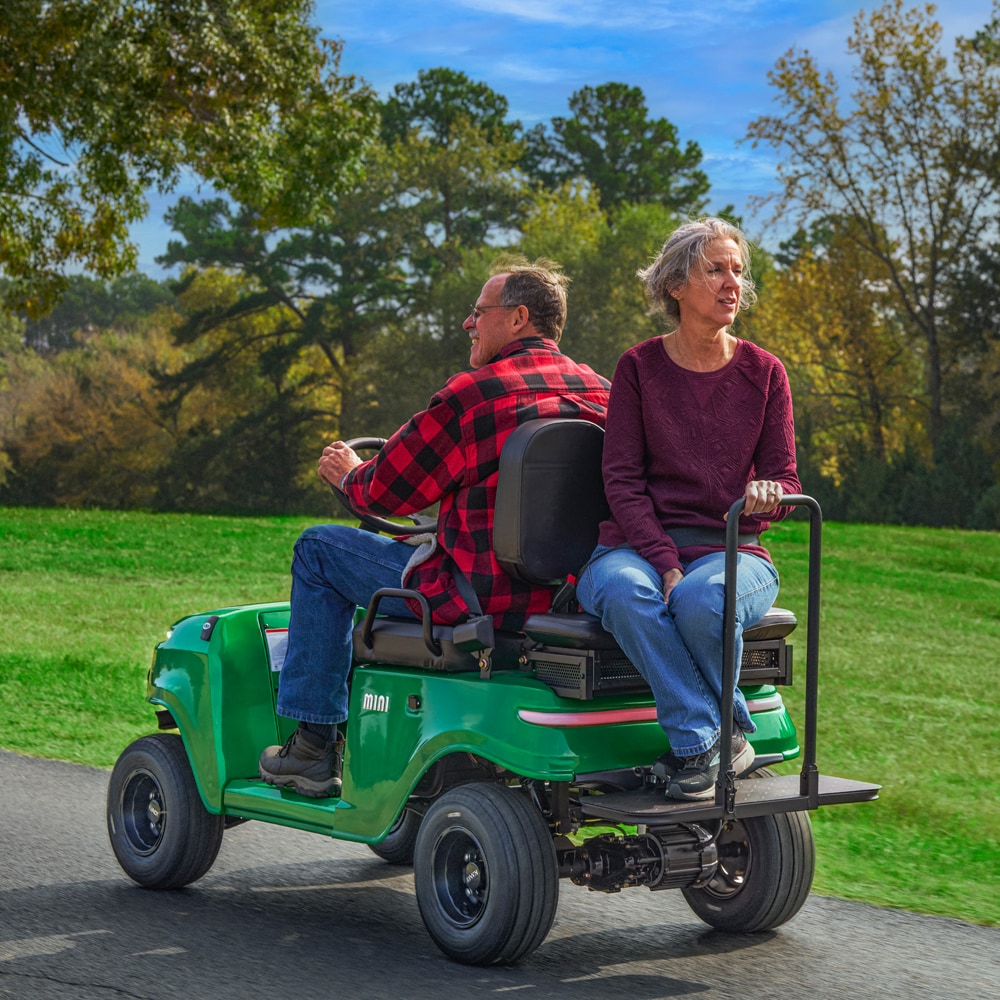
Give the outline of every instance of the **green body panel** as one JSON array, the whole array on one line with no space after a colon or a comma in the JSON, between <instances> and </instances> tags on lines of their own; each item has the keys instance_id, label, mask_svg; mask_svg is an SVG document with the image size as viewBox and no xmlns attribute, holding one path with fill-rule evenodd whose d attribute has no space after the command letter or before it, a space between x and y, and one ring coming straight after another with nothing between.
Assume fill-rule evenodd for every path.
<instances>
[{"instance_id":1,"label":"green body panel","mask_svg":"<svg viewBox=\"0 0 1000 1000\"><path fill-rule=\"evenodd\" d=\"M287 603L220 610L183 619L157 648L149 680L149 700L169 709L184 740L205 806L211 811L259 819L372 844L384 838L428 768L445 755L471 753L522 776L551 781L571 781L579 774L648 764L663 752L667 742L655 719L651 694L614 695L587 702L563 698L527 672L496 672L486 681L477 674L449 674L378 664L360 664L353 668L342 799L316 800L265 785L258 779L257 764L262 748L285 741L295 724L274 714L279 671L272 668L267 635L280 636L288 624ZM788 759L799 752L794 727L774 687L754 687L746 693L767 709L753 714L759 730L751 739L758 753L780 753ZM219 615L209 642L201 638L208 615Z\"/></svg>"},{"instance_id":2,"label":"green body panel","mask_svg":"<svg viewBox=\"0 0 1000 1000\"><path fill-rule=\"evenodd\" d=\"M167 639L157 645L148 683L148 700L169 709L184 740L205 806L212 812L223 811L223 789L232 779L256 776L259 756L263 747L277 742L279 736L274 699L277 675L271 672L264 627L287 627L288 603L218 610L187 617L174 625ZM211 615L219 615L209 642L202 639L202 626Z\"/></svg>"}]
</instances>

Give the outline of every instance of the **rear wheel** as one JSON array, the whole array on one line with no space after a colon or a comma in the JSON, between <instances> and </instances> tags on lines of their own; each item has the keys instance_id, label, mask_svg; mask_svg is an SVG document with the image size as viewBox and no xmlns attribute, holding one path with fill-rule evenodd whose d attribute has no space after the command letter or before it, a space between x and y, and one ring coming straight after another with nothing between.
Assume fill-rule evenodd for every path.
<instances>
[{"instance_id":1,"label":"rear wheel","mask_svg":"<svg viewBox=\"0 0 1000 1000\"><path fill-rule=\"evenodd\" d=\"M711 880L702 886L683 888L682 893L695 914L708 924L722 931L747 933L767 930L780 925L795 915L808 897L815 869L815 847L808 815L805 811L747 818L727 823L718 839L719 866ZM755 774L768 774L764 768Z\"/></svg>"},{"instance_id":2,"label":"rear wheel","mask_svg":"<svg viewBox=\"0 0 1000 1000\"><path fill-rule=\"evenodd\" d=\"M389 863L401 865L413 865L414 853L417 835L422 818L419 814L409 809L405 808L387 835L380 843L368 845L371 851Z\"/></svg>"},{"instance_id":3,"label":"rear wheel","mask_svg":"<svg viewBox=\"0 0 1000 1000\"><path fill-rule=\"evenodd\" d=\"M108 788L107 817L111 846L121 867L136 882L146 888L157 889L178 888L196 881L211 868L221 845L225 821L223 816L210 814L203 805L181 738L178 734L158 734L139 739L124 750L113 769Z\"/></svg>"},{"instance_id":4,"label":"rear wheel","mask_svg":"<svg viewBox=\"0 0 1000 1000\"><path fill-rule=\"evenodd\" d=\"M415 851L415 885L418 904L430 936L445 954L460 962L477 965L512 964L528 955L541 944L552 925L558 900L558 868L551 834L541 814L526 797L503 785L476 783L451 788L434 803L420 824Z\"/></svg>"}]
</instances>

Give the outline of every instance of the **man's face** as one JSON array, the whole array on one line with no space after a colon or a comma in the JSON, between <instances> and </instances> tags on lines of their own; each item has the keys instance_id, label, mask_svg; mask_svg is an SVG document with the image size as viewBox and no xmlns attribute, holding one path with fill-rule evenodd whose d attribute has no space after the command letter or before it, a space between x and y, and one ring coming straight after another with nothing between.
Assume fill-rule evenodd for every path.
<instances>
[{"instance_id":1,"label":"man's face","mask_svg":"<svg viewBox=\"0 0 1000 1000\"><path fill-rule=\"evenodd\" d=\"M471 336L470 366L476 369L486 364L507 344L521 336L523 327L518 324L519 307L504 307L500 303L501 292L507 279L506 273L490 278L483 287L472 311L462 326Z\"/></svg>"}]
</instances>

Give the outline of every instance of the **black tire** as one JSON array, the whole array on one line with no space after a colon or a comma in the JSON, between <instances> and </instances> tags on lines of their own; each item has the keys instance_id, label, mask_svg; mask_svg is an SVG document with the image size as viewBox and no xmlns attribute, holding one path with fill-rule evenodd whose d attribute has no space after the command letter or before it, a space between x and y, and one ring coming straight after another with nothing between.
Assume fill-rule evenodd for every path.
<instances>
[{"instance_id":1,"label":"black tire","mask_svg":"<svg viewBox=\"0 0 1000 1000\"><path fill-rule=\"evenodd\" d=\"M380 843L368 845L372 852L389 863L400 865L413 865L417 834L422 820L422 815L405 808L387 835Z\"/></svg>"},{"instance_id":2,"label":"black tire","mask_svg":"<svg viewBox=\"0 0 1000 1000\"><path fill-rule=\"evenodd\" d=\"M425 816L418 830L414 863L416 897L427 931L441 950L452 959L470 965L513 964L530 954L542 943L552 925L558 902L558 867L551 834L541 814L526 797L506 786L475 782L454 788L439 797Z\"/></svg>"},{"instance_id":3,"label":"black tire","mask_svg":"<svg viewBox=\"0 0 1000 1000\"><path fill-rule=\"evenodd\" d=\"M783 924L797 913L809 895L815 869L815 848L809 817L805 811L747 818L728 823L719 838L719 867L712 879L704 886L683 888L682 892L690 907L698 917L716 929L727 932L746 933L765 931ZM762 768L752 776L761 776L771 773Z\"/></svg>"},{"instance_id":4,"label":"black tire","mask_svg":"<svg viewBox=\"0 0 1000 1000\"><path fill-rule=\"evenodd\" d=\"M204 875L215 861L221 845L225 821L223 816L210 814L203 805L181 737L177 734L156 734L139 739L124 750L112 771L107 796L107 818L111 846L119 863L127 875L143 887L153 889L174 889L190 884Z\"/></svg>"}]
</instances>

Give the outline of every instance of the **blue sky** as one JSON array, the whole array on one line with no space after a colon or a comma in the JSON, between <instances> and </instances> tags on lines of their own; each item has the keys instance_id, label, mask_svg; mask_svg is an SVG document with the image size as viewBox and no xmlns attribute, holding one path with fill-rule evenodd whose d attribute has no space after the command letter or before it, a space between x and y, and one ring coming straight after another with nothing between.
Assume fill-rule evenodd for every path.
<instances>
[{"instance_id":1,"label":"blue sky","mask_svg":"<svg viewBox=\"0 0 1000 1000\"><path fill-rule=\"evenodd\" d=\"M780 235L765 226L766 218L747 215L747 198L774 191L775 157L770 150L739 143L750 120L776 109L766 74L790 47L810 50L823 70L832 70L847 92L852 64L845 46L857 11L879 6L854 0L716 0L700 9L689 0L437 0L433 2L394 0L316 0L316 19L324 36L344 41L341 70L362 77L384 98L397 83L414 80L419 70L447 66L486 84L507 98L511 116L528 126L568 113L568 98L581 87L616 81L642 88L651 117L665 117L678 127L681 142L696 141L704 152L703 166L710 180L709 210L733 204L752 235L770 245ZM944 29L946 53L957 35L971 35L989 20L994 0L942 0L936 15ZM140 267L154 275L162 274L153 262L171 235L162 222L163 212L178 196L151 199L150 217L133 231L140 245Z\"/></svg>"}]
</instances>

